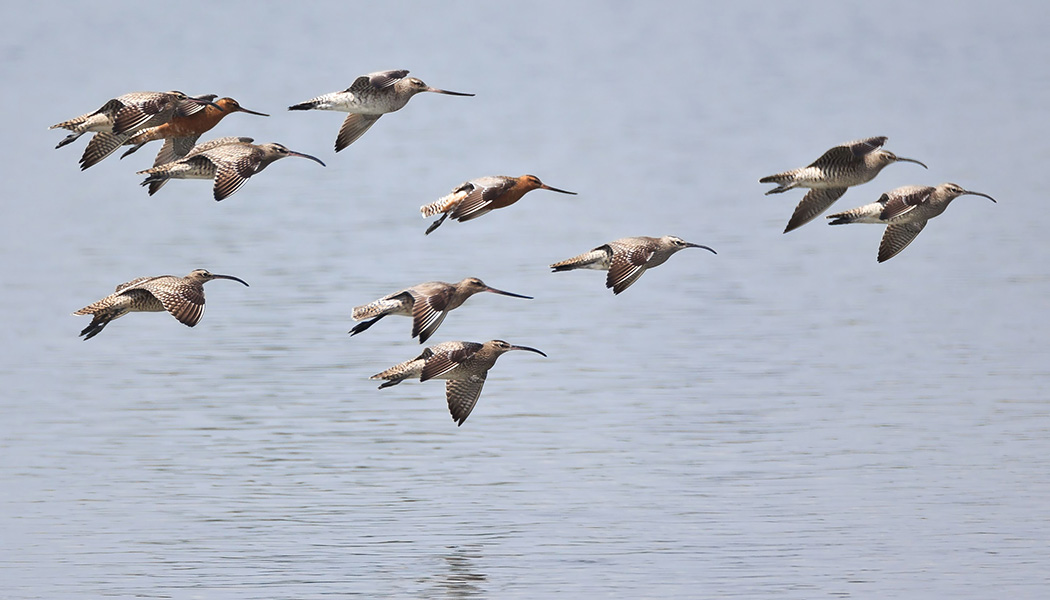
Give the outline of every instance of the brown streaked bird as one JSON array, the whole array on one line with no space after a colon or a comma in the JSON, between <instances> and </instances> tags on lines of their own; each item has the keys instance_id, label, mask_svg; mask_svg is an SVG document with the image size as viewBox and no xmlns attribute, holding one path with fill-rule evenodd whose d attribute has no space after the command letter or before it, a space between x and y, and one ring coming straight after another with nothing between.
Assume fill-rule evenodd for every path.
<instances>
[{"instance_id":1,"label":"brown streaked bird","mask_svg":"<svg viewBox=\"0 0 1050 600\"><path fill-rule=\"evenodd\" d=\"M995 199L986 194L967 190L954 183L943 183L935 187L925 186L904 186L883 194L878 201L840 213L828 216L831 225L855 223L867 223L882 224L887 226L881 241L877 259L881 263L895 256L908 246L924 228L929 220L943 213L954 199L963 195L972 195L985 197L995 203Z\"/></svg>"},{"instance_id":2,"label":"brown streaked bird","mask_svg":"<svg viewBox=\"0 0 1050 600\"><path fill-rule=\"evenodd\" d=\"M57 145L56 149L73 142L86 132L97 132L117 135L131 133L167 122L176 114L187 116L195 113L212 103L208 97L194 98L178 91L168 92L133 92L110 100L97 110L51 126L50 129L61 128L72 132Z\"/></svg>"},{"instance_id":3,"label":"brown streaked bird","mask_svg":"<svg viewBox=\"0 0 1050 600\"><path fill-rule=\"evenodd\" d=\"M209 150L225 145L237 143L245 143L250 144L255 140L250 137L227 136L206 141L195 145L185 156L180 158L186 158L195 156ZM160 179L155 181L151 181L148 186L148 192L151 196L167 183L170 179Z\"/></svg>"},{"instance_id":4,"label":"brown streaked bird","mask_svg":"<svg viewBox=\"0 0 1050 600\"><path fill-rule=\"evenodd\" d=\"M290 106L288 110L330 110L350 113L344 121L339 131L335 144L335 151L339 152L361 137L383 114L394 112L403 108L414 95L424 92L458 96L473 96L474 94L448 91L431 87L415 77L407 77L409 70L390 70L372 73L358 77L349 88L342 91L325 94L304 102Z\"/></svg>"},{"instance_id":5,"label":"brown streaked bird","mask_svg":"<svg viewBox=\"0 0 1050 600\"><path fill-rule=\"evenodd\" d=\"M519 298L532 299L531 297L492 288L476 277L468 277L455 284L437 281L425 282L393 293L372 302L353 309L352 318L356 321L371 319L355 325L348 333L355 335L366 330L385 316L392 315L409 316L413 318L412 337L418 337L420 343L426 342L441 324L449 312L459 307L469 298L476 293L487 292Z\"/></svg>"},{"instance_id":6,"label":"brown streaked bird","mask_svg":"<svg viewBox=\"0 0 1050 600\"><path fill-rule=\"evenodd\" d=\"M214 179L213 194L216 201L221 201L234 193L253 175L263 170L274 161L291 156L306 158L325 166L322 161L310 155L293 151L278 143L271 143L259 145L243 142L233 142L222 144L200 152L192 152L184 158L138 172L149 176L140 185L149 186L151 195L160 187L153 184L173 179Z\"/></svg>"},{"instance_id":7,"label":"brown streaked bird","mask_svg":"<svg viewBox=\"0 0 1050 600\"><path fill-rule=\"evenodd\" d=\"M502 340L491 340L483 344L474 342L456 341L445 342L427 348L416 358L396 365L370 378L387 380L378 389L389 387L411 378L426 381L432 379L446 379L446 397L451 416L458 426L463 424L476 404L489 371L501 355L511 350L522 350L536 353L546 357L545 353L535 348L514 345Z\"/></svg>"},{"instance_id":8,"label":"brown streaked bird","mask_svg":"<svg viewBox=\"0 0 1050 600\"><path fill-rule=\"evenodd\" d=\"M214 101L214 105L206 106L204 110L187 116L176 115L167 123L141 131L125 140L122 144L134 146L122 154L121 159L135 152L147 143L156 140L164 140L164 144L156 156L153 166L157 166L183 158L193 149L201 135L214 127L226 116L238 112L267 117L267 114L243 108L234 98L225 97Z\"/></svg>"},{"instance_id":9,"label":"brown streaked bird","mask_svg":"<svg viewBox=\"0 0 1050 600\"><path fill-rule=\"evenodd\" d=\"M246 282L234 276L213 274L203 269L196 269L184 277L171 276L141 277L117 286L114 293L72 314L77 315L94 315L91 323L79 333L86 340L92 338L103 330L108 323L130 312L167 312L189 327L195 326L204 315L205 301L203 284L214 279L229 279L249 286Z\"/></svg>"},{"instance_id":10,"label":"brown streaked bird","mask_svg":"<svg viewBox=\"0 0 1050 600\"><path fill-rule=\"evenodd\" d=\"M564 194L575 195L577 193L552 187L541 182L536 176L527 174L518 177L504 176L484 176L465 182L454 188L450 194L420 208L421 213L424 218L443 213L441 217L429 226L425 234L431 233L448 217L462 222L477 218L493 210L509 206L520 200L523 195L535 189L544 189Z\"/></svg>"},{"instance_id":11,"label":"brown streaked bird","mask_svg":"<svg viewBox=\"0 0 1050 600\"><path fill-rule=\"evenodd\" d=\"M614 294L619 294L629 287L648 269L663 264L675 253L686 248L702 248L716 254L712 248L686 241L678 237L669 235L657 238L645 236L622 238L605 244L585 253L551 265L552 272L556 272L581 269L607 270L606 287L612 289Z\"/></svg>"},{"instance_id":12,"label":"brown streaked bird","mask_svg":"<svg viewBox=\"0 0 1050 600\"><path fill-rule=\"evenodd\" d=\"M895 162L910 162L926 167L923 163L917 160L898 156L889 151L881 150L888 138L883 135L845 143L830 149L808 166L764 177L758 182L778 184L776 188L767 191L766 195L780 193L798 187L810 189L797 206L783 233L791 231L812 220L825 211L851 187L863 184L875 178L884 167Z\"/></svg>"}]
</instances>

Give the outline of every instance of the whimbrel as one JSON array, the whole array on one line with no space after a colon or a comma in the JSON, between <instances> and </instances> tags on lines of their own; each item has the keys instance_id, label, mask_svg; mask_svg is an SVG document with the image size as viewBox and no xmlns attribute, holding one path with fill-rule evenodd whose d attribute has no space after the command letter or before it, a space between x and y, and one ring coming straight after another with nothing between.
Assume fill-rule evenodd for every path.
<instances>
[{"instance_id":1,"label":"whimbrel","mask_svg":"<svg viewBox=\"0 0 1050 600\"><path fill-rule=\"evenodd\" d=\"M261 116L269 116L267 114L243 108L236 99L226 97L215 100L214 106L206 106L204 110L188 116L174 115L170 122L138 132L124 141L123 145L134 146L120 155L123 158L133 153L149 142L163 139L164 143L153 163L155 167L185 157L194 147L201 135L214 127L226 116L238 112Z\"/></svg>"},{"instance_id":2,"label":"whimbrel","mask_svg":"<svg viewBox=\"0 0 1050 600\"><path fill-rule=\"evenodd\" d=\"M552 187L544 184L535 175L523 175L519 177L501 176L484 176L463 183L453 189L451 193L429 204L422 206L420 210L424 218L443 213L441 217L429 226L425 234L431 233L448 217L462 222L477 218L493 210L509 206L519 200L524 194L536 189L543 189L565 194L575 195L577 193Z\"/></svg>"},{"instance_id":3,"label":"whimbrel","mask_svg":"<svg viewBox=\"0 0 1050 600\"><path fill-rule=\"evenodd\" d=\"M854 223L868 223L883 224L887 226L881 241L878 253L878 262L883 262L898 254L910 244L924 228L929 220L943 213L952 201L962 195L971 195L982 196L996 203L994 198L986 194L967 190L954 183L943 183L935 187L925 186L904 186L883 194L878 201L843 212L828 216L831 225Z\"/></svg>"},{"instance_id":4,"label":"whimbrel","mask_svg":"<svg viewBox=\"0 0 1050 600\"><path fill-rule=\"evenodd\" d=\"M188 158L224 145L239 143L251 144L255 139L247 137L228 136L214 139L203 142L196 145L184 156L175 158L172 162L181 158ZM169 179L159 179L149 183L148 188L148 192L151 196L157 192ZM164 148L160 151L164 153ZM156 164L153 166L162 166ZM168 146L166 142L165 148Z\"/></svg>"},{"instance_id":5,"label":"whimbrel","mask_svg":"<svg viewBox=\"0 0 1050 600\"><path fill-rule=\"evenodd\" d=\"M387 380L379 389L395 385L406 379L419 378L421 382L433 379L445 379L447 403L453 419L460 425L466 420L478 400L488 372L503 353L514 350L530 351L546 357L546 354L535 348L513 345L503 340L492 340L484 343L457 341L444 342L427 348L416 358L396 365L370 378Z\"/></svg>"},{"instance_id":6,"label":"whimbrel","mask_svg":"<svg viewBox=\"0 0 1050 600\"><path fill-rule=\"evenodd\" d=\"M56 149L73 142L86 132L95 132L120 135L134 132L167 122L176 114L187 116L199 111L211 103L211 97L205 96L194 98L178 91L168 92L133 92L110 100L97 110L51 126L50 129L61 128L73 131L57 145Z\"/></svg>"},{"instance_id":7,"label":"whimbrel","mask_svg":"<svg viewBox=\"0 0 1050 600\"><path fill-rule=\"evenodd\" d=\"M173 179L214 179L213 193L216 201L221 201L236 192L250 177L266 168L272 162L290 156L296 156L312 160L325 167L322 161L313 156L293 151L278 143L271 143L259 145L243 142L223 143L199 152L192 152L184 158L145 170L137 173L149 175L140 185L149 186L151 195L160 187L153 184Z\"/></svg>"},{"instance_id":8,"label":"whimbrel","mask_svg":"<svg viewBox=\"0 0 1050 600\"><path fill-rule=\"evenodd\" d=\"M371 319L355 325L349 332L352 336L364 331L384 317L390 315L399 315L413 317L412 337L418 337L420 343L426 342L438 328L450 311L459 307L470 297L476 293L487 292L519 298L531 299L531 297L504 291L490 287L477 277L469 277L455 284L436 281L422 283L390 294L373 302L353 308L352 318L357 321Z\"/></svg>"},{"instance_id":9,"label":"whimbrel","mask_svg":"<svg viewBox=\"0 0 1050 600\"><path fill-rule=\"evenodd\" d=\"M114 293L72 314L77 315L93 314L92 322L79 333L85 340L94 337L110 322L130 312L169 312L179 321L190 327L195 326L203 316L205 305L203 284L214 279L227 279L237 281L247 286L246 282L234 276L213 274L203 269L196 269L184 277L171 276L141 277L117 286Z\"/></svg>"},{"instance_id":10,"label":"whimbrel","mask_svg":"<svg viewBox=\"0 0 1050 600\"><path fill-rule=\"evenodd\" d=\"M761 178L759 183L777 183L777 187L766 192L766 195L784 192L797 187L810 188L796 208L783 233L789 232L814 219L826 210L851 187L863 184L875 178L884 167L895 162L912 162L927 168L922 162L914 159L899 157L890 152L880 149L888 139L885 135L845 143L830 149L809 166Z\"/></svg>"},{"instance_id":11,"label":"whimbrel","mask_svg":"<svg viewBox=\"0 0 1050 600\"><path fill-rule=\"evenodd\" d=\"M431 87L415 77L406 77L409 70L392 70L372 73L358 77L348 89L342 91L325 94L304 102L290 106L288 110L329 110L350 113L344 121L339 131L335 144L335 151L339 152L361 137L383 114L394 112L403 108L416 93L429 92L458 96L473 96L474 94L454 92Z\"/></svg>"},{"instance_id":12,"label":"whimbrel","mask_svg":"<svg viewBox=\"0 0 1050 600\"><path fill-rule=\"evenodd\" d=\"M717 254L712 248L688 242L678 237L669 235L658 238L643 236L622 238L597 247L586 253L551 265L553 272L583 269L607 270L606 288L612 288L614 294L619 294L629 287L648 269L663 264L675 253L686 248L702 248Z\"/></svg>"}]
</instances>

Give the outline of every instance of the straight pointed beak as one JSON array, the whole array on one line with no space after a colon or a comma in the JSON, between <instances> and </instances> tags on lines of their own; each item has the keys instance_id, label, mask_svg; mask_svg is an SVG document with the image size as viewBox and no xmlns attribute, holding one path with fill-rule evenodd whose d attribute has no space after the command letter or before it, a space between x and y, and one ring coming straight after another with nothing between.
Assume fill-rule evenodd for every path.
<instances>
[{"instance_id":1,"label":"straight pointed beak","mask_svg":"<svg viewBox=\"0 0 1050 600\"><path fill-rule=\"evenodd\" d=\"M319 159L315 157L310 155L289 150L288 154L292 156L296 156L308 159L316 162L322 166L326 166L324 162Z\"/></svg>"},{"instance_id":2,"label":"straight pointed beak","mask_svg":"<svg viewBox=\"0 0 1050 600\"><path fill-rule=\"evenodd\" d=\"M703 245L687 242L686 243L686 247L697 248L701 248L709 251L714 254L718 253L711 248Z\"/></svg>"},{"instance_id":3,"label":"straight pointed beak","mask_svg":"<svg viewBox=\"0 0 1050 600\"><path fill-rule=\"evenodd\" d=\"M484 291L507 296L519 298L529 299L533 299L533 297L528 296L509 292L490 287L486 287Z\"/></svg>"},{"instance_id":4,"label":"straight pointed beak","mask_svg":"<svg viewBox=\"0 0 1050 600\"><path fill-rule=\"evenodd\" d=\"M537 349L530 347L513 345L509 348L512 350L520 350L533 352L541 355L547 357L545 353Z\"/></svg>"},{"instance_id":5,"label":"straight pointed beak","mask_svg":"<svg viewBox=\"0 0 1050 600\"><path fill-rule=\"evenodd\" d=\"M239 278L234 276L214 274L213 272L212 277L214 279L224 279L236 281L242 283L244 286L249 287L249 284L243 280Z\"/></svg>"},{"instance_id":6,"label":"straight pointed beak","mask_svg":"<svg viewBox=\"0 0 1050 600\"><path fill-rule=\"evenodd\" d=\"M242 107L238 107L234 112L243 112L254 115L267 117L271 115L259 112L250 110Z\"/></svg>"},{"instance_id":7,"label":"straight pointed beak","mask_svg":"<svg viewBox=\"0 0 1050 600\"><path fill-rule=\"evenodd\" d=\"M898 162L909 162L913 163L918 164L928 169L928 168L925 164L920 161L913 159L901 157L898 156L897 159Z\"/></svg>"},{"instance_id":8,"label":"straight pointed beak","mask_svg":"<svg viewBox=\"0 0 1050 600\"><path fill-rule=\"evenodd\" d=\"M990 200L994 203L997 203L995 199L988 195L983 193L972 191L964 191L962 195L972 195L981 196L986 198Z\"/></svg>"},{"instance_id":9,"label":"straight pointed beak","mask_svg":"<svg viewBox=\"0 0 1050 600\"><path fill-rule=\"evenodd\" d=\"M445 90L440 89L431 87L427 87L425 91L431 92L448 95L459 96L476 96L472 93L464 93Z\"/></svg>"},{"instance_id":10,"label":"straight pointed beak","mask_svg":"<svg viewBox=\"0 0 1050 600\"><path fill-rule=\"evenodd\" d=\"M577 193L575 192L560 189L549 186L545 184L541 184L539 189L543 189L560 193L572 195L577 195Z\"/></svg>"}]
</instances>

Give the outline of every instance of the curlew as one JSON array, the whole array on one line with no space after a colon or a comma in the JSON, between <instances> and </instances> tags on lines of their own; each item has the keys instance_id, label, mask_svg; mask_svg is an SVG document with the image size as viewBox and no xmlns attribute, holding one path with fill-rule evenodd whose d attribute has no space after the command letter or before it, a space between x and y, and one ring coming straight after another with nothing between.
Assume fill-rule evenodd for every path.
<instances>
[{"instance_id":1,"label":"curlew","mask_svg":"<svg viewBox=\"0 0 1050 600\"><path fill-rule=\"evenodd\" d=\"M196 326L204 314L205 300L203 284L214 279L228 279L249 285L235 276L213 274L203 269L196 269L184 277L171 276L141 277L117 286L114 293L73 313L75 315L93 315L91 323L79 333L86 340L92 338L103 330L108 323L130 312L168 312L179 321L190 327Z\"/></svg>"},{"instance_id":2,"label":"curlew","mask_svg":"<svg viewBox=\"0 0 1050 600\"><path fill-rule=\"evenodd\" d=\"M607 270L606 287L612 289L614 294L619 294L629 287L648 269L663 264L675 253L686 248L702 248L716 254L712 248L686 241L678 237L669 235L658 238L643 236L622 238L603 245L583 254L550 265L553 272L581 269Z\"/></svg>"},{"instance_id":3,"label":"curlew","mask_svg":"<svg viewBox=\"0 0 1050 600\"><path fill-rule=\"evenodd\" d=\"M476 293L487 292L519 298L531 299L531 297L492 288L476 277L469 277L455 284L436 281L422 283L393 293L367 304L353 308L352 318L356 321L368 320L354 326L349 333L355 335L366 330L385 316L392 315L410 316L413 320L411 337L418 337L420 343L426 342L439 327L449 312L459 307L469 298Z\"/></svg>"},{"instance_id":4,"label":"curlew","mask_svg":"<svg viewBox=\"0 0 1050 600\"><path fill-rule=\"evenodd\" d=\"M145 170L137 173L149 175L140 185L149 186L151 196L159 188L160 184L170 179L214 179L213 194L216 201L221 201L234 193L253 175L263 170L274 161L291 156L306 158L325 166L321 160L309 155L293 151L278 143L272 143L257 145L242 141L234 142L230 141L198 152L194 150L184 158Z\"/></svg>"},{"instance_id":5,"label":"curlew","mask_svg":"<svg viewBox=\"0 0 1050 600\"><path fill-rule=\"evenodd\" d=\"M789 232L814 219L826 210L851 187L863 184L875 178L884 167L895 162L912 162L927 168L923 163L917 160L898 156L889 151L881 150L888 138L880 136L845 143L830 149L808 166L761 178L759 183L776 183L777 187L766 192L766 195L780 193L798 187L810 189L797 206L784 231Z\"/></svg>"},{"instance_id":6,"label":"curlew","mask_svg":"<svg viewBox=\"0 0 1050 600\"><path fill-rule=\"evenodd\" d=\"M904 186L883 194L876 202L828 216L831 225L855 223L870 223L887 225L880 244L877 259L881 263L900 253L918 236L929 220L943 213L954 199L963 195L982 196L996 203L994 198L986 194L967 190L954 183L943 183L935 187L925 186Z\"/></svg>"},{"instance_id":7,"label":"curlew","mask_svg":"<svg viewBox=\"0 0 1050 600\"><path fill-rule=\"evenodd\" d=\"M535 348L513 345L503 340L493 340L483 343L456 341L445 342L427 348L416 358L396 365L369 378L386 380L378 389L395 385L407 379L418 379L423 382L432 379L446 379L446 398L453 420L462 425L476 404L489 371L501 355L511 350L522 350L536 353L546 357L546 354Z\"/></svg>"}]
</instances>

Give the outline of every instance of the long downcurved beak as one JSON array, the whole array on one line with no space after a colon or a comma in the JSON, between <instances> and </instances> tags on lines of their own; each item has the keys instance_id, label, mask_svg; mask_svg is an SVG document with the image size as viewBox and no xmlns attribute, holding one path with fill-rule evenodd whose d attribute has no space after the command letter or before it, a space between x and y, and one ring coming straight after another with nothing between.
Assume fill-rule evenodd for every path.
<instances>
[{"instance_id":1,"label":"long downcurved beak","mask_svg":"<svg viewBox=\"0 0 1050 600\"><path fill-rule=\"evenodd\" d=\"M324 162L319 159L315 157L310 155L289 150L288 153L291 156L296 156L308 159L316 162L322 166L326 166Z\"/></svg>"},{"instance_id":2,"label":"long downcurved beak","mask_svg":"<svg viewBox=\"0 0 1050 600\"><path fill-rule=\"evenodd\" d=\"M543 189L560 193L572 195L577 195L577 193L575 192L560 189L549 186L545 184L541 184L539 189Z\"/></svg>"},{"instance_id":3,"label":"long downcurved beak","mask_svg":"<svg viewBox=\"0 0 1050 600\"><path fill-rule=\"evenodd\" d=\"M445 90L440 89L431 87L428 86L424 91L431 92L448 95L461 96L476 96L472 93L464 93Z\"/></svg>"},{"instance_id":4,"label":"long downcurved beak","mask_svg":"<svg viewBox=\"0 0 1050 600\"><path fill-rule=\"evenodd\" d=\"M964 191L962 195L972 195L981 196L986 198L990 200L994 203L998 203L995 199L988 195L983 193L972 191Z\"/></svg>"},{"instance_id":5,"label":"long downcurved beak","mask_svg":"<svg viewBox=\"0 0 1050 600\"><path fill-rule=\"evenodd\" d=\"M514 293L509 292L490 287L487 287L483 290L485 291L493 293L512 297L528 299L533 299L533 297Z\"/></svg>"},{"instance_id":6,"label":"long downcurved beak","mask_svg":"<svg viewBox=\"0 0 1050 600\"><path fill-rule=\"evenodd\" d=\"M249 284L243 280L239 278L234 276L214 274L213 272L212 277L215 279L224 279L236 281L242 283L244 286L249 287Z\"/></svg>"},{"instance_id":7,"label":"long downcurved beak","mask_svg":"<svg viewBox=\"0 0 1050 600\"><path fill-rule=\"evenodd\" d=\"M923 163L922 162L915 159L900 157L898 155L897 160L899 162L909 162L913 163L918 164L928 169L928 167Z\"/></svg>"},{"instance_id":8,"label":"long downcurved beak","mask_svg":"<svg viewBox=\"0 0 1050 600\"><path fill-rule=\"evenodd\" d=\"M547 358L547 355L541 351L537 349L530 347L513 345L509 348L512 350L521 350L533 352L541 355Z\"/></svg>"},{"instance_id":9,"label":"long downcurved beak","mask_svg":"<svg viewBox=\"0 0 1050 600\"><path fill-rule=\"evenodd\" d=\"M706 246L689 242L686 242L686 247L701 248L709 251L714 254L717 254L717 252L711 248Z\"/></svg>"}]
</instances>

